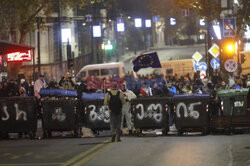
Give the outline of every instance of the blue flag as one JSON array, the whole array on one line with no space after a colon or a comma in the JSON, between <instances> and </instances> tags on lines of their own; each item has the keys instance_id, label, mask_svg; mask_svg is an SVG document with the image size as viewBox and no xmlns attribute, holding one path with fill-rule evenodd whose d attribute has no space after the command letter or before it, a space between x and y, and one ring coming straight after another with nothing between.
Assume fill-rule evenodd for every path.
<instances>
[{"instance_id":1,"label":"blue flag","mask_svg":"<svg viewBox=\"0 0 250 166\"><path fill-rule=\"evenodd\" d=\"M139 56L133 61L133 66L134 64L133 70L136 72L140 70L142 68L146 68L150 67L155 68L161 68L161 66L158 56L156 52L151 52L153 53L146 53Z\"/></svg>"}]
</instances>

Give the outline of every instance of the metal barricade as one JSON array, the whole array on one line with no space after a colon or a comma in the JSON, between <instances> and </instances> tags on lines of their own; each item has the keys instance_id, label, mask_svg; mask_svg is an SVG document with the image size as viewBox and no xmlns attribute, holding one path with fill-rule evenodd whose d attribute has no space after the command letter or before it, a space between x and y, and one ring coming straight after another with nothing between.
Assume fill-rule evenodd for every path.
<instances>
[{"instance_id":1,"label":"metal barricade","mask_svg":"<svg viewBox=\"0 0 250 166\"><path fill-rule=\"evenodd\" d=\"M95 131L98 130L109 130L110 128L110 115L107 106L104 106L104 100L102 99L96 99L94 100L82 100L84 107L84 123L86 127L91 129Z\"/></svg>"},{"instance_id":2,"label":"metal barricade","mask_svg":"<svg viewBox=\"0 0 250 166\"><path fill-rule=\"evenodd\" d=\"M175 119L175 123L178 133L178 135L182 135L184 131L197 131L195 130L202 131L203 135L207 134L209 130L209 119L210 121L209 114L209 103L210 95L206 94L200 94L202 95L197 94L193 94L191 95L175 95L173 98L174 105Z\"/></svg>"},{"instance_id":3,"label":"metal barricade","mask_svg":"<svg viewBox=\"0 0 250 166\"><path fill-rule=\"evenodd\" d=\"M72 99L59 99L55 100L48 100L42 101L42 121L45 137L50 137L52 131L72 131L72 135L77 136L78 134L79 127L78 122L78 115L79 117L77 105L78 105L78 100Z\"/></svg>"},{"instance_id":4,"label":"metal barricade","mask_svg":"<svg viewBox=\"0 0 250 166\"><path fill-rule=\"evenodd\" d=\"M132 107L131 107L133 112L134 126L137 129L163 129L163 134L167 134L169 130L169 113L168 113L170 110L171 98L167 97L155 97L151 96L153 97L146 97L134 99L132 101Z\"/></svg>"},{"instance_id":5,"label":"metal barricade","mask_svg":"<svg viewBox=\"0 0 250 166\"><path fill-rule=\"evenodd\" d=\"M5 136L9 133L28 133L31 139L35 138L35 134L37 129L37 113L38 115L37 106L37 102L36 98L32 97L6 97L4 98L0 98L0 134L1 136Z\"/></svg>"}]
</instances>

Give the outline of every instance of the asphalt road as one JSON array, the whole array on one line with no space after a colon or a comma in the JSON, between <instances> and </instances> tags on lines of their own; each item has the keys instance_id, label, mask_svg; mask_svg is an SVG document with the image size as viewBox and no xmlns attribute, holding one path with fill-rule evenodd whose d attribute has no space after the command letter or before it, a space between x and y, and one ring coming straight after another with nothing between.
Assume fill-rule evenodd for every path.
<instances>
[{"instance_id":1,"label":"asphalt road","mask_svg":"<svg viewBox=\"0 0 250 166\"><path fill-rule=\"evenodd\" d=\"M211 135L205 136L195 135L191 135L179 137L175 135L167 136L157 136L152 134L141 137L123 137L121 142L115 143L111 143L109 137L83 138L60 138L36 140L23 139L13 140L0 140L0 166L18 166L59 165L70 165L75 166L79 165L96 166L154 166L236 166L250 166L250 134L229 136L225 135Z\"/></svg>"}]
</instances>

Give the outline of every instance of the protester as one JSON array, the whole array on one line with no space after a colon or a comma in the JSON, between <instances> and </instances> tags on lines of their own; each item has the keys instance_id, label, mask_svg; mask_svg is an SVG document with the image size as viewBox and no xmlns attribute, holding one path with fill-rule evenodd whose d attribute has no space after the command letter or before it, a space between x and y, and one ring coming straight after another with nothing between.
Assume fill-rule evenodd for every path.
<instances>
[{"instance_id":1,"label":"protester","mask_svg":"<svg viewBox=\"0 0 250 166\"><path fill-rule=\"evenodd\" d=\"M7 81L4 81L3 84L2 88L0 90L0 97L8 97L10 93L10 92Z\"/></svg>"},{"instance_id":2,"label":"protester","mask_svg":"<svg viewBox=\"0 0 250 166\"><path fill-rule=\"evenodd\" d=\"M47 85L44 79L44 75L39 75L39 78L35 81L34 88L34 96L38 98L39 100L41 97L39 93L42 88L46 88Z\"/></svg>"},{"instance_id":3,"label":"protester","mask_svg":"<svg viewBox=\"0 0 250 166\"><path fill-rule=\"evenodd\" d=\"M169 82L168 82L167 86L169 93L170 91L169 95L172 96L176 95L177 93L176 87L175 87L171 81Z\"/></svg>"},{"instance_id":4,"label":"protester","mask_svg":"<svg viewBox=\"0 0 250 166\"><path fill-rule=\"evenodd\" d=\"M20 96L24 97L28 97L28 94L26 90L23 86L20 86L19 91Z\"/></svg>"},{"instance_id":5,"label":"protester","mask_svg":"<svg viewBox=\"0 0 250 166\"><path fill-rule=\"evenodd\" d=\"M63 89L70 90L74 90L75 86L75 82L72 77L70 73L68 71L61 79L59 82L59 86Z\"/></svg>"},{"instance_id":6,"label":"protester","mask_svg":"<svg viewBox=\"0 0 250 166\"><path fill-rule=\"evenodd\" d=\"M9 95L10 97L15 96L19 96L19 89L18 82L15 80L10 80L9 84L8 82Z\"/></svg>"},{"instance_id":7,"label":"protester","mask_svg":"<svg viewBox=\"0 0 250 166\"><path fill-rule=\"evenodd\" d=\"M152 93L152 89L145 83L144 83L140 90L140 94L138 95L143 96L152 96L153 94Z\"/></svg>"},{"instance_id":8,"label":"protester","mask_svg":"<svg viewBox=\"0 0 250 166\"><path fill-rule=\"evenodd\" d=\"M133 127L132 129L132 123L130 113L130 105L131 107L130 102L131 100L136 98L136 96L132 91L127 89L126 84L127 83L123 83L122 86L122 93L124 96L126 102L123 104L122 109L122 115L121 128L123 128L123 124L124 118L125 116L126 123L129 131L129 135L130 135L134 134L132 132Z\"/></svg>"},{"instance_id":9,"label":"protester","mask_svg":"<svg viewBox=\"0 0 250 166\"><path fill-rule=\"evenodd\" d=\"M117 143L118 142L120 142L121 126L121 120L122 112L121 114L122 108L122 104L126 103L123 95L118 89L118 86L116 82L113 83L113 88L112 90L107 92L105 96L104 103L104 105L107 105L109 109L110 115L110 126L112 134L112 136L111 141L114 142L116 138Z\"/></svg>"},{"instance_id":10,"label":"protester","mask_svg":"<svg viewBox=\"0 0 250 166\"><path fill-rule=\"evenodd\" d=\"M86 92L84 93L88 92L86 80L85 80L83 76L81 79L80 85L77 87L77 91L78 97L80 100L82 96L82 93Z\"/></svg>"},{"instance_id":11,"label":"protester","mask_svg":"<svg viewBox=\"0 0 250 166\"><path fill-rule=\"evenodd\" d=\"M51 89L55 89L59 88L59 86L57 82L56 81L55 77L54 76L50 82L49 81L48 88Z\"/></svg>"}]
</instances>

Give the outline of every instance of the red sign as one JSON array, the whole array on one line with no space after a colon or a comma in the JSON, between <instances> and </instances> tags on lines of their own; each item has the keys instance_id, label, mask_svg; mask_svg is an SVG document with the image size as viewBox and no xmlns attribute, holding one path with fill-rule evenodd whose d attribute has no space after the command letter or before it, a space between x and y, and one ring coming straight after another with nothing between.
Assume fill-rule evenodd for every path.
<instances>
[{"instance_id":1,"label":"red sign","mask_svg":"<svg viewBox=\"0 0 250 166\"><path fill-rule=\"evenodd\" d=\"M23 61L31 61L32 59L31 55L31 51L29 49L28 53L20 52L16 52L7 54L7 60L8 62Z\"/></svg>"}]
</instances>

